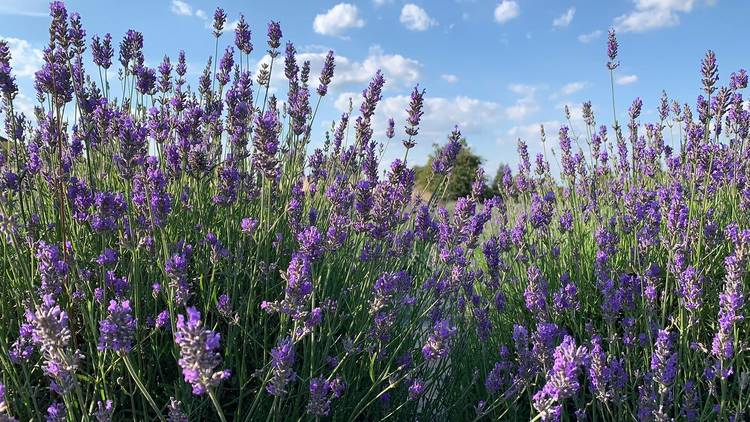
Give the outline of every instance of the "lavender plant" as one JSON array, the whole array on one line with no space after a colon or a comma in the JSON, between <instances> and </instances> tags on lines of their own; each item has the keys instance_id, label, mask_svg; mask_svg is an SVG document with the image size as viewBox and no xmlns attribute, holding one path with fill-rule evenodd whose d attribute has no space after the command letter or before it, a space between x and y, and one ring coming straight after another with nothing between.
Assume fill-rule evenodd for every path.
<instances>
[{"instance_id":1,"label":"lavender plant","mask_svg":"<svg viewBox=\"0 0 750 422\"><path fill-rule=\"evenodd\" d=\"M570 122L559 129L559 175L543 153L530 158L527 140L518 140L519 168L503 172L499 196L487 198L483 171L478 171L470 193L448 208L441 198L465 142L457 126L431 162L433 195L425 202L414 191L414 173L407 153L419 142L426 90L414 86L403 126L390 117L385 128L372 127L386 80L379 70L363 92L358 112L344 113L322 142L312 137L318 107L335 84L335 53L328 53L316 82L309 62L298 63L295 45L286 41L281 64L282 26L273 20L267 27L268 62L251 74L249 56L260 42L240 15L233 38L226 34L227 13L217 8L213 22L215 53L194 85L188 84L185 52L162 58L157 68L147 67L142 33L130 29L117 46L111 33L87 35L81 17L57 1L50 4L50 35L42 67L35 75L37 103L32 117L19 112L9 47L0 40L0 89L5 126L0 157L0 222L4 289L0 289L0 419L5 420L340 420L742 420L750 406L745 301L750 244L750 112L743 94L749 78L741 68L721 87L716 55L709 51L700 66L702 94L693 108L663 95L652 122L644 122L643 101L635 99L620 127L612 85L613 124L598 124L591 102L584 103L582 128ZM616 33L610 30L605 64L613 79L619 65ZM381 164L380 148L398 135L404 158ZM283 65L287 92L271 88L273 67Z\"/></svg>"}]
</instances>

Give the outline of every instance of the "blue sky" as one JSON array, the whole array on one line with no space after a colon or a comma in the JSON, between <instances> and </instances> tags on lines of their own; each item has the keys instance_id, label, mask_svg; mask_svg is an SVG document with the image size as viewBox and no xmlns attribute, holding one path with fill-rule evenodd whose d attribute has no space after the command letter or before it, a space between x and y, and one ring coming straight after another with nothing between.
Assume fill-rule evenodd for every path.
<instances>
[{"instance_id":1,"label":"blue sky","mask_svg":"<svg viewBox=\"0 0 750 422\"><path fill-rule=\"evenodd\" d=\"M165 53L174 59L180 49L186 50L191 76L195 78L215 48L209 25L215 6L223 7L233 22L243 12L253 31L253 66L264 59L266 23L280 19L285 39L294 42L303 58L312 61L312 74L317 73L328 48L335 51L337 58L336 77L316 121L313 143L320 143L325 129L346 108L349 96L359 105L359 94L377 68L382 68L388 81L375 123L377 135L383 133L386 118L394 117L402 124L410 90L416 83L427 90L424 122L415 151L409 156L416 162L424 162L433 142L443 142L454 123L459 125L474 150L484 157L487 170L493 172L499 162L516 163L516 138L525 138L533 152L541 150L537 126L545 122L550 148L554 146L559 125L565 123L563 105L573 106L573 127L581 127L578 108L583 101L592 100L599 121L611 122L610 82L606 64L606 31L613 26L618 30L621 66L615 71L618 83L615 87L618 113L623 116L635 96L644 98L644 120L656 119L654 111L663 88L672 97L692 104L700 91L699 66L706 49L716 50L722 81L732 72L748 66L743 39L750 2L722 0L452 0L275 1L132 0L128 1L68 1L68 10L80 12L89 36L110 32L116 41L130 28L144 32L147 65L156 66ZM0 0L0 37L10 40L19 82L28 110L33 96L32 79L48 36L47 2L42 0ZM398 143L388 146L385 159L403 156L402 146ZM233 34L227 33L220 40L220 47L233 43ZM286 85L275 76L274 82L282 94Z\"/></svg>"}]
</instances>

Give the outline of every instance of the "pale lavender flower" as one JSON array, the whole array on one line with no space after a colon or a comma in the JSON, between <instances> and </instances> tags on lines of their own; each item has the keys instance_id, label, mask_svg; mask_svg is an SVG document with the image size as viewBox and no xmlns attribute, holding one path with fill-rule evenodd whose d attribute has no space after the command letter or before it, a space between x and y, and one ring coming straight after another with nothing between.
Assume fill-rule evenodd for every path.
<instances>
[{"instance_id":1,"label":"pale lavender flower","mask_svg":"<svg viewBox=\"0 0 750 422\"><path fill-rule=\"evenodd\" d=\"M276 347L271 350L270 355L271 355L272 377L266 386L267 392L272 395L279 396L286 394L286 385L294 379L295 373L293 367L295 359L294 344L291 338L287 337L279 341Z\"/></svg>"},{"instance_id":2,"label":"pale lavender flower","mask_svg":"<svg viewBox=\"0 0 750 422\"><path fill-rule=\"evenodd\" d=\"M110 350L127 353L131 350L133 344L136 322L133 318L129 300L124 300L120 302L116 300L111 300L108 309L109 314L106 319L101 320L99 324L100 330L99 342L97 347L99 351Z\"/></svg>"},{"instance_id":3,"label":"pale lavender flower","mask_svg":"<svg viewBox=\"0 0 750 422\"><path fill-rule=\"evenodd\" d=\"M230 376L230 370L215 370L221 364L221 358L217 350L220 344L220 335L213 331L205 329L201 320L201 313L195 308L190 306L187 310L187 321L184 315L179 314L176 325L175 342L180 348L180 358L178 362L182 369L184 380L192 385L192 392L196 395L205 394L209 388L215 387Z\"/></svg>"}]
</instances>

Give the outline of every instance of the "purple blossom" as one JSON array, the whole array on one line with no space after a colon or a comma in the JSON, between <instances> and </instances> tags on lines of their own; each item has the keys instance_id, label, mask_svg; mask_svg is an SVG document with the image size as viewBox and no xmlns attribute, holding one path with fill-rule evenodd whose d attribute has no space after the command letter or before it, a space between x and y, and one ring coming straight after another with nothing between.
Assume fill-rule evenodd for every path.
<instances>
[{"instance_id":1,"label":"purple blossom","mask_svg":"<svg viewBox=\"0 0 750 422\"><path fill-rule=\"evenodd\" d=\"M270 351L271 359L272 376L270 381L266 385L266 389L268 393L274 396L281 396L287 393L286 388L289 382L291 382L295 375L293 367L295 359L294 343L291 338L287 337L279 341L276 347Z\"/></svg>"},{"instance_id":2,"label":"purple blossom","mask_svg":"<svg viewBox=\"0 0 750 422\"><path fill-rule=\"evenodd\" d=\"M203 395L210 388L215 387L230 376L230 370L216 370L221 363L221 357L217 350L220 344L220 335L213 331L204 329L200 313L194 306L187 309L187 319L180 313L177 318L175 337L175 342L180 349L180 358L178 362L181 368L185 382L191 384L193 395Z\"/></svg>"},{"instance_id":3,"label":"purple blossom","mask_svg":"<svg viewBox=\"0 0 750 422\"><path fill-rule=\"evenodd\" d=\"M132 311L128 300L119 301L115 300L111 300L108 308L108 315L106 319L101 320L99 324L100 332L99 342L97 347L99 351L110 350L127 353L131 350L133 343L136 325L136 322L132 315Z\"/></svg>"}]
</instances>

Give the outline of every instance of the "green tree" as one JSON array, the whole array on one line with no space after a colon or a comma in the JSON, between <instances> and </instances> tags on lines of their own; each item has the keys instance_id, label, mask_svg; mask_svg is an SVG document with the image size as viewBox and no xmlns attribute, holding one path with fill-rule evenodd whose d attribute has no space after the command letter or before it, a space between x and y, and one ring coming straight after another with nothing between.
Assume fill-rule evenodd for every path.
<instances>
[{"instance_id":1,"label":"green tree","mask_svg":"<svg viewBox=\"0 0 750 422\"><path fill-rule=\"evenodd\" d=\"M414 167L417 186L422 190L439 195L445 190L442 200L452 200L471 194L471 186L476 174L477 169L481 166L483 159L472 151L464 138L461 142L463 146L457 157L452 170L448 177L447 186L444 184L442 175L433 175L432 164L441 146L434 144L434 151L429 157L426 165ZM439 193L435 191L439 188Z\"/></svg>"}]
</instances>

